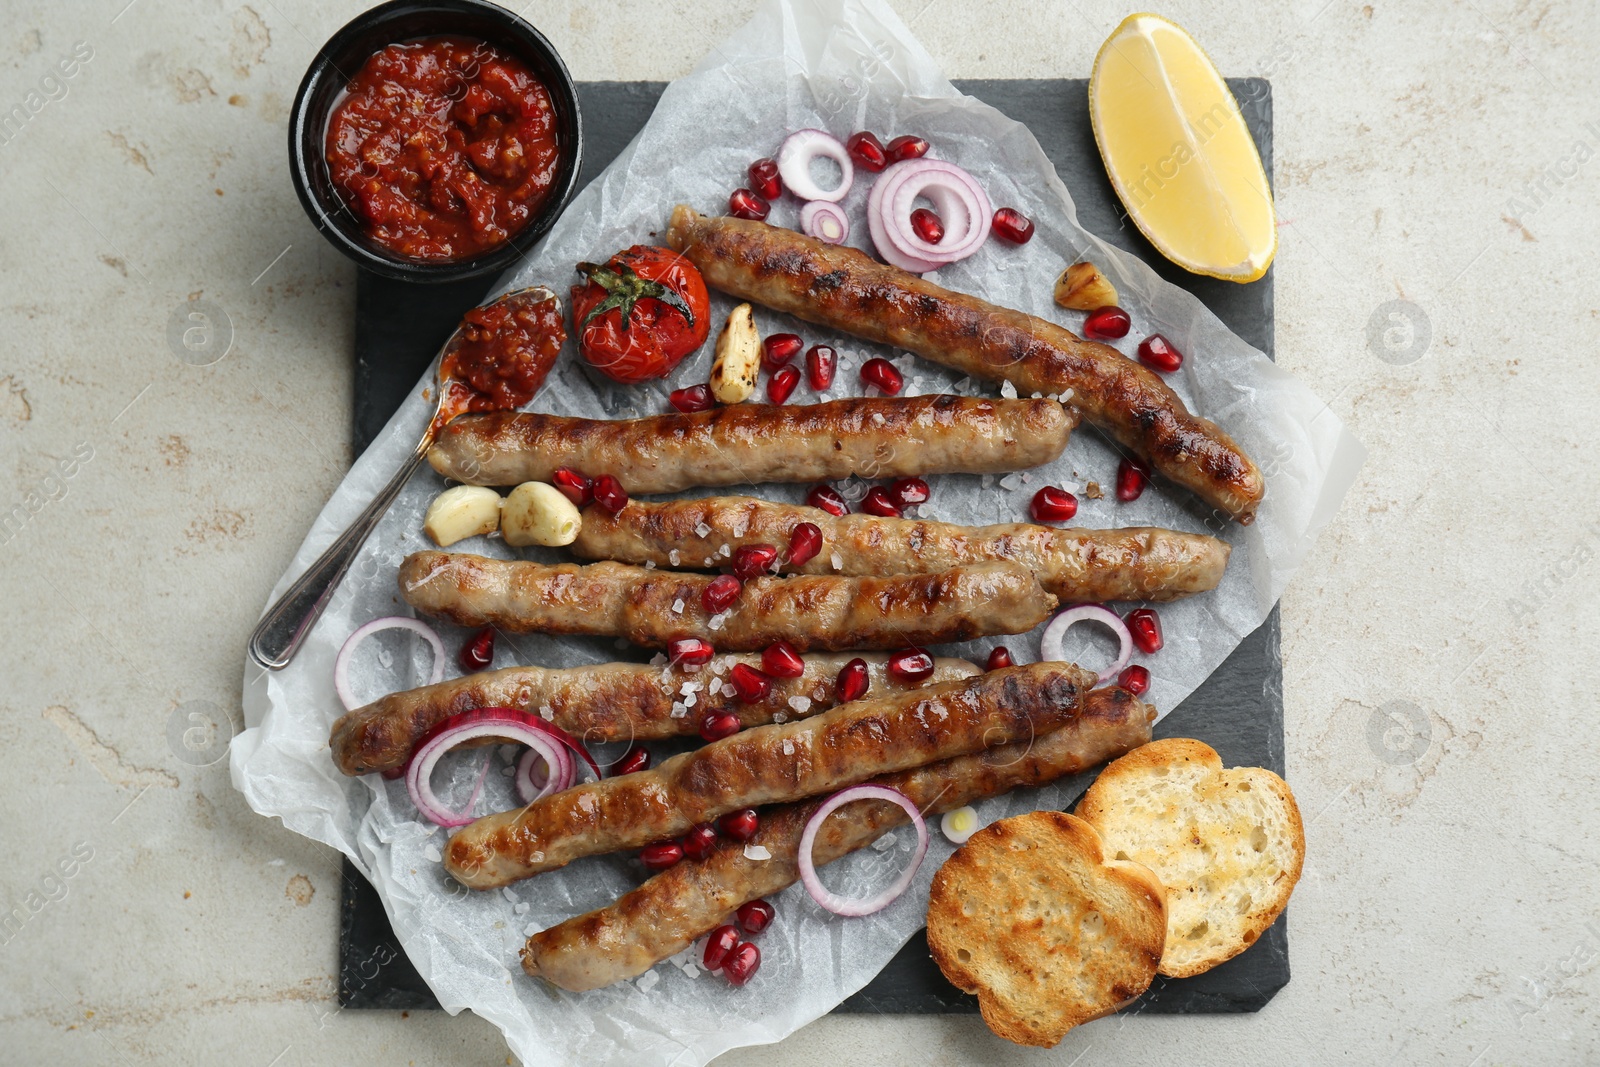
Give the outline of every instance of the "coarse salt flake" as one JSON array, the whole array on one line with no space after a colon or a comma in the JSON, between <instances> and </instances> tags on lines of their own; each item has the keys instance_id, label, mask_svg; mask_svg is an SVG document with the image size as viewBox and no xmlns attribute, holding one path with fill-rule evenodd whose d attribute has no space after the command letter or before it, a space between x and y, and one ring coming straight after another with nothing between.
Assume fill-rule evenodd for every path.
<instances>
[{"instance_id":1,"label":"coarse salt flake","mask_svg":"<svg viewBox=\"0 0 1600 1067\"><path fill-rule=\"evenodd\" d=\"M682 614L684 607L684 602L682 598L676 598L671 606L671 611L675 614Z\"/></svg>"},{"instance_id":2,"label":"coarse salt flake","mask_svg":"<svg viewBox=\"0 0 1600 1067\"><path fill-rule=\"evenodd\" d=\"M1001 384L1000 391L1002 397L1009 399L1016 399L1018 395L1017 387L1011 381L1007 380Z\"/></svg>"},{"instance_id":3,"label":"coarse salt flake","mask_svg":"<svg viewBox=\"0 0 1600 1067\"><path fill-rule=\"evenodd\" d=\"M696 524L695 531L698 537L704 538L708 536L711 531L711 527L703 521Z\"/></svg>"},{"instance_id":4,"label":"coarse salt flake","mask_svg":"<svg viewBox=\"0 0 1600 1067\"><path fill-rule=\"evenodd\" d=\"M789 706L801 715L805 715L810 709L812 702L810 698L803 695L794 695L789 698L787 702Z\"/></svg>"},{"instance_id":5,"label":"coarse salt flake","mask_svg":"<svg viewBox=\"0 0 1600 1067\"><path fill-rule=\"evenodd\" d=\"M646 972L637 979L635 983L636 987L643 993L647 993L659 983L660 979L660 975L653 969Z\"/></svg>"},{"instance_id":6,"label":"coarse salt flake","mask_svg":"<svg viewBox=\"0 0 1600 1067\"><path fill-rule=\"evenodd\" d=\"M675 567L680 565L681 555L677 548L670 550L668 555L669 563Z\"/></svg>"}]
</instances>

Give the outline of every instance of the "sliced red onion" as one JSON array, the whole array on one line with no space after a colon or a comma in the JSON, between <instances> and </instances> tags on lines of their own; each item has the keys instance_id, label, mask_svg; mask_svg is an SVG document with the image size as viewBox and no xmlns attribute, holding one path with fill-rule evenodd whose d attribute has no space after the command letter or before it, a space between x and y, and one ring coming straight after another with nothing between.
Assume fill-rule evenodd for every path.
<instances>
[{"instance_id":1,"label":"sliced red onion","mask_svg":"<svg viewBox=\"0 0 1600 1067\"><path fill-rule=\"evenodd\" d=\"M1041 658L1045 661L1064 661L1064 637L1068 628L1080 621L1098 622L1113 630L1120 642L1119 652L1114 662L1099 674L1097 684L1104 685L1119 674L1128 665L1133 647L1132 636L1123 619L1114 612L1100 605L1080 605L1061 611L1048 623L1041 638Z\"/></svg>"},{"instance_id":2,"label":"sliced red onion","mask_svg":"<svg viewBox=\"0 0 1600 1067\"><path fill-rule=\"evenodd\" d=\"M986 240L992 227L992 205L984 190L968 172L946 161L922 158L898 164L883 204L886 215L885 222L894 238L904 240L909 252L954 262L973 254ZM945 236L938 245L930 244L917 234L910 218L919 195L929 200L945 225Z\"/></svg>"},{"instance_id":3,"label":"sliced red onion","mask_svg":"<svg viewBox=\"0 0 1600 1067\"><path fill-rule=\"evenodd\" d=\"M429 684L436 684L442 680L445 667L445 656L442 641L434 630L425 623L414 618L397 616L375 619L356 629L345 642L337 654L334 666L334 684L337 696L348 712L364 705L353 694L348 680L349 667L355 648L367 637L376 632L389 629L405 629L417 633L427 640L433 650L433 662Z\"/></svg>"},{"instance_id":4,"label":"sliced red onion","mask_svg":"<svg viewBox=\"0 0 1600 1067\"><path fill-rule=\"evenodd\" d=\"M531 755L536 752L550 770L543 787L532 787L532 760L526 755L519 767L519 779L525 766L529 773L529 788L533 790L533 798L571 786L575 767L566 746L573 746L594 766L586 751L566 732L523 710L492 706L458 713L440 722L425 737L407 764L405 776L408 792L420 813L439 826L454 827L473 822L471 810L482 788L482 775L464 811L454 812L445 807L432 790L430 776L445 752L472 741L508 741L529 745ZM519 793L524 788L518 780Z\"/></svg>"},{"instance_id":5,"label":"sliced red onion","mask_svg":"<svg viewBox=\"0 0 1600 1067\"><path fill-rule=\"evenodd\" d=\"M849 220L843 209L833 202L822 200L813 200L803 206L800 213L801 230L808 235L830 244L842 244L849 234Z\"/></svg>"},{"instance_id":6,"label":"sliced red onion","mask_svg":"<svg viewBox=\"0 0 1600 1067\"><path fill-rule=\"evenodd\" d=\"M529 747L519 760L514 778L517 793L524 803L530 804L543 796L569 788L573 781L575 768L569 750L549 738L541 738L540 743Z\"/></svg>"},{"instance_id":7,"label":"sliced red onion","mask_svg":"<svg viewBox=\"0 0 1600 1067\"><path fill-rule=\"evenodd\" d=\"M970 806L964 806L945 813L941 819L941 830L945 837L953 843L959 845L963 844L984 825L974 808Z\"/></svg>"},{"instance_id":8,"label":"sliced red onion","mask_svg":"<svg viewBox=\"0 0 1600 1067\"><path fill-rule=\"evenodd\" d=\"M868 195L867 216L870 236L879 254L887 263L913 273L922 274L944 265L943 261L927 260L904 252L890 240L885 221L883 205L886 183L881 176L873 185Z\"/></svg>"},{"instance_id":9,"label":"sliced red onion","mask_svg":"<svg viewBox=\"0 0 1600 1067\"><path fill-rule=\"evenodd\" d=\"M875 183L868 203L869 221L879 253L890 262L919 273L952 263L971 255L984 243L992 226L992 206L986 193L971 174L947 161L919 157L891 166ZM946 237L938 244L929 243L917 235L910 219L919 195L931 200L945 225ZM930 266L908 266L904 264L926 264Z\"/></svg>"},{"instance_id":10,"label":"sliced red onion","mask_svg":"<svg viewBox=\"0 0 1600 1067\"><path fill-rule=\"evenodd\" d=\"M853 181L853 164L843 144L823 130L804 129L791 134L783 143L776 157L781 178L785 187L799 198L808 201L840 201L848 193ZM840 185L831 190L823 190L811 176L811 162L818 157L826 157L837 163L841 171Z\"/></svg>"},{"instance_id":11,"label":"sliced red onion","mask_svg":"<svg viewBox=\"0 0 1600 1067\"><path fill-rule=\"evenodd\" d=\"M928 849L929 837L925 822L916 805L904 794L887 786L859 785L839 791L824 801L806 824L798 848L798 864L801 881L814 901L827 911L846 917L857 917L876 913L894 901L909 887ZM817 873L812 855L817 834L822 824L831 813L845 804L864 799L884 800L898 805L906 811L917 831L918 842L911 862L894 883L875 896L862 900L855 900L835 895L823 885Z\"/></svg>"}]
</instances>

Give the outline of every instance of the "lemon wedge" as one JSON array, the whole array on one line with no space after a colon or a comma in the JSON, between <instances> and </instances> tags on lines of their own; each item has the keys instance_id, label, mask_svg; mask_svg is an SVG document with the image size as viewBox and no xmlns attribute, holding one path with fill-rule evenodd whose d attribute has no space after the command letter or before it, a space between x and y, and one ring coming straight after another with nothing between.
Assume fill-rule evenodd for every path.
<instances>
[{"instance_id":1,"label":"lemon wedge","mask_svg":"<svg viewBox=\"0 0 1600 1067\"><path fill-rule=\"evenodd\" d=\"M1262 278L1274 257L1277 242L1274 204L1262 162L1235 99L1209 57L1184 29L1159 15L1143 13L1127 17L1103 44L1095 60L1089 84L1089 109L1095 139L1113 186L1136 226L1163 255L1191 272L1243 283Z\"/></svg>"}]
</instances>

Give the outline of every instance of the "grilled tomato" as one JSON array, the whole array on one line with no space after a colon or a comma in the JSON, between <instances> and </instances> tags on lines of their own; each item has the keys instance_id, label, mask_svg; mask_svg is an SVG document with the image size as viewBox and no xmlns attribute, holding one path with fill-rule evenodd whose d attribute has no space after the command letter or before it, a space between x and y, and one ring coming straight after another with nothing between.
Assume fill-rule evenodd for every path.
<instances>
[{"instance_id":1,"label":"grilled tomato","mask_svg":"<svg viewBox=\"0 0 1600 1067\"><path fill-rule=\"evenodd\" d=\"M613 256L605 265L578 263L578 269L587 280L571 289L573 316L581 357L602 373L619 382L631 384L661 378L706 341L709 331L709 295L699 271L679 253L660 247L636 245Z\"/></svg>"}]
</instances>

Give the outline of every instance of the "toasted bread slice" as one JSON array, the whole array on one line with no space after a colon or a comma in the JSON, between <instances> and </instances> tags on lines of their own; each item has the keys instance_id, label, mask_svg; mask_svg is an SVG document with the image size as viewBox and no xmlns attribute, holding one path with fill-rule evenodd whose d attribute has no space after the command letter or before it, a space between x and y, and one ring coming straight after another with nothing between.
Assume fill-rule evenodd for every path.
<instances>
[{"instance_id":1,"label":"toasted bread slice","mask_svg":"<svg viewBox=\"0 0 1600 1067\"><path fill-rule=\"evenodd\" d=\"M938 870L931 887L927 922L929 947L941 970L954 985L978 996L983 1019L996 1034L1020 1044L1053 1048L1072 1027L1110 1013L1143 993L1155 976L1167 928L1163 886L1149 870L1134 862L1108 861L1098 834L1084 821L1064 812L1039 811L996 822L975 834Z\"/></svg>"},{"instance_id":2,"label":"toasted bread slice","mask_svg":"<svg viewBox=\"0 0 1600 1067\"><path fill-rule=\"evenodd\" d=\"M1145 744L1107 766L1080 802L1076 814L1096 826L1110 855L1139 862L1154 871L1166 888L1169 926L1159 973L1173 977L1187 977L1203 972L1247 949L1281 914L1302 871L1305 847L1302 819L1289 787L1278 775L1261 768L1225 769L1217 752L1197 740L1176 738Z\"/></svg>"}]
</instances>

